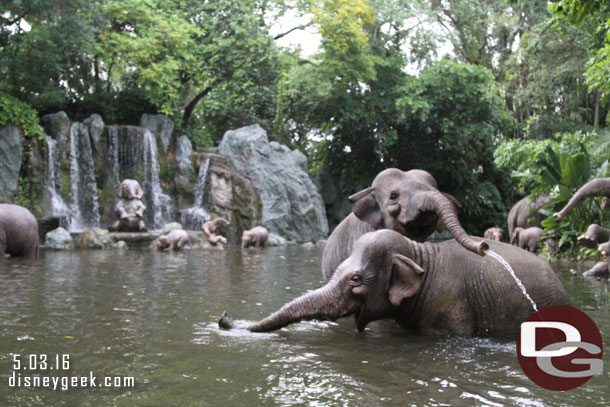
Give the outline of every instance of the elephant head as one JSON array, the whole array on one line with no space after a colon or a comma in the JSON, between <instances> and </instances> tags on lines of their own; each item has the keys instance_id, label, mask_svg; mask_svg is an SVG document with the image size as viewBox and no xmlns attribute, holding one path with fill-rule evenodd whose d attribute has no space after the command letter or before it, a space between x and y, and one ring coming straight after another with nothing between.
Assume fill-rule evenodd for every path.
<instances>
[{"instance_id":1,"label":"elephant head","mask_svg":"<svg viewBox=\"0 0 610 407\"><path fill-rule=\"evenodd\" d=\"M357 328L361 332L369 322L393 316L404 299L414 296L422 286L424 269L403 253L408 253L412 244L404 237L392 231L378 231L365 234L357 241L351 256L341 263L326 285L293 300L268 317L245 328L254 332L263 332L272 331L302 320L333 320L351 315L355 316ZM225 329L235 327L231 320L224 313L218 324Z\"/></svg>"},{"instance_id":2,"label":"elephant head","mask_svg":"<svg viewBox=\"0 0 610 407\"><path fill-rule=\"evenodd\" d=\"M486 243L482 241L475 241L469 237L463 229L458 219L456 207L460 206L455 198L438 190L436 181L428 172L421 170L404 171L392 168L383 171L377 175L371 186L349 197L353 205L353 213L362 221L366 222L376 229L384 228L393 230L416 241L422 242L436 229L442 229L443 224L461 246L482 255L487 247Z\"/></svg>"},{"instance_id":3,"label":"elephant head","mask_svg":"<svg viewBox=\"0 0 610 407\"><path fill-rule=\"evenodd\" d=\"M130 179L125 179L118 188L117 193L118 197L124 199L142 199L144 192L141 187L138 181Z\"/></svg>"},{"instance_id":4,"label":"elephant head","mask_svg":"<svg viewBox=\"0 0 610 407\"><path fill-rule=\"evenodd\" d=\"M610 178L596 178L583 185L571 198L564 208L560 211L553 214L553 216L561 219L575 206L586 198L597 196L604 196L602 203L602 211L605 211L610 208Z\"/></svg>"},{"instance_id":5,"label":"elephant head","mask_svg":"<svg viewBox=\"0 0 610 407\"><path fill-rule=\"evenodd\" d=\"M513 232L511 236L510 244L519 244L520 235L524 228L520 227L516 227Z\"/></svg>"},{"instance_id":6,"label":"elephant head","mask_svg":"<svg viewBox=\"0 0 610 407\"><path fill-rule=\"evenodd\" d=\"M167 248L171 246L170 240L167 235L162 235L155 240L155 247L160 250L166 249Z\"/></svg>"}]
</instances>

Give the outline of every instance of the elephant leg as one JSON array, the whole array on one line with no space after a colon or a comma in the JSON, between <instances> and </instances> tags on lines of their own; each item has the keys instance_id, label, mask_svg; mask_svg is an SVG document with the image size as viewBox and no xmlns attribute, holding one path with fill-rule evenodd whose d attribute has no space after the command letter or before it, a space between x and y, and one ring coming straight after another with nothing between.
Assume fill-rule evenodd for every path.
<instances>
[{"instance_id":1,"label":"elephant leg","mask_svg":"<svg viewBox=\"0 0 610 407\"><path fill-rule=\"evenodd\" d=\"M0 260L1 262L4 258L5 252L6 252L7 244L6 234L4 230L0 230Z\"/></svg>"}]
</instances>

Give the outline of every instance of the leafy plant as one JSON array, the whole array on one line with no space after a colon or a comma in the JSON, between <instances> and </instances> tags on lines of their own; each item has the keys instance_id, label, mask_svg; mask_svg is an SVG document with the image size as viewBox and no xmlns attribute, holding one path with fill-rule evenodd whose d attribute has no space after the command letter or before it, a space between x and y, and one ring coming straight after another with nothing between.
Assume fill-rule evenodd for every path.
<instances>
[{"instance_id":1,"label":"leafy plant","mask_svg":"<svg viewBox=\"0 0 610 407\"><path fill-rule=\"evenodd\" d=\"M38 116L36 111L26 103L19 100L5 93L0 92L0 127L11 123L22 129L26 137L37 137L41 140L43 137L43 132L42 128L39 124Z\"/></svg>"}]
</instances>

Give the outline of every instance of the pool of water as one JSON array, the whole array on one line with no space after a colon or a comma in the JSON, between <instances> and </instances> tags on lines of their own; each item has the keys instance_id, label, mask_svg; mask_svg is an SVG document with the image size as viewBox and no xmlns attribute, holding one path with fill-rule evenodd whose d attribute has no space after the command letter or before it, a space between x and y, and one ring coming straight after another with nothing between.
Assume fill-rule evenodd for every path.
<instances>
[{"instance_id":1,"label":"pool of water","mask_svg":"<svg viewBox=\"0 0 610 407\"><path fill-rule=\"evenodd\" d=\"M514 342L472 338L423 336L401 329L389 320L370 324L365 332L357 333L353 318L332 322L302 322L268 335L218 329L217 319L225 309L236 320L259 320L293 298L322 284L320 271L321 247L288 246L244 251L234 246L222 251L187 250L180 253L161 253L145 250L66 252L44 251L38 260L6 259L0 266L0 406L476 406L607 406L610 402L610 351L604 354L604 375L595 376L580 388L566 392L552 392L537 387L520 371ZM599 325L605 344L610 343L610 297L607 280L597 281L571 276L569 263L553 265L568 292L573 305L585 311ZM58 377L58 390L26 387L23 380L31 376ZM61 390L63 376L94 376L97 385ZM124 387L100 387L106 377ZM16 370L13 354L18 354L22 369ZM10 386L11 381L21 379L21 386ZM41 359L47 357L46 371L42 369ZM37 370L27 370L30 361Z\"/></svg>"}]
</instances>

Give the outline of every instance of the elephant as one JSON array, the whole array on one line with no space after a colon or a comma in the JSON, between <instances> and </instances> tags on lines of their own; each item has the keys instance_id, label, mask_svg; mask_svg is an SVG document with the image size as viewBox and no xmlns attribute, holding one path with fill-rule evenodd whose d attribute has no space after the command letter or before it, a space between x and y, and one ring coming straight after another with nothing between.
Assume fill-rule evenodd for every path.
<instances>
[{"instance_id":1,"label":"elephant","mask_svg":"<svg viewBox=\"0 0 610 407\"><path fill-rule=\"evenodd\" d=\"M322 262L322 272L324 279L328 280L339 264L350 255L355 242L362 234L379 229L390 229L419 242L423 242L435 230L441 230L446 227L459 244L469 250L482 255L487 245L484 241L475 241L466 234L459 221L456 207L460 206L455 198L438 190L436 181L432 175L426 171L416 169L407 171L391 168L379 173L372 182L372 186L348 197L352 204L352 211L335 229L329 237L323 253Z\"/></svg>"},{"instance_id":2,"label":"elephant","mask_svg":"<svg viewBox=\"0 0 610 407\"><path fill-rule=\"evenodd\" d=\"M507 220L508 226L508 233L511 238L516 227L526 228L531 227L541 227L541 222L547 217L540 213L540 209L552 202L548 195L542 194L533 201L531 196L526 196L514 205L509 212Z\"/></svg>"},{"instance_id":3,"label":"elephant","mask_svg":"<svg viewBox=\"0 0 610 407\"><path fill-rule=\"evenodd\" d=\"M521 249L526 249L533 253L537 251L539 243L539 240L542 235L544 231L542 228L536 227L532 227L526 228L518 227L513 231L513 235L511 237L511 244L517 244Z\"/></svg>"},{"instance_id":4,"label":"elephant","mask_svg":"<svg viewBox=\"0 0 610 407\"><path fill-rule=\"evenodd\" d=\"M132 232L146 232L147 230L143 217L144 211L147 208L141 200L143 196L143 191L139 183L135 180L129 179L125 179L117 189L117 193L119 200L115 207L115 214L119 219L109 227L109 231Z\"/></svg>"},{"instance_id":5,"label":"elephant","mask_svg":"<svg viewBox=\"0 0 610 407\"><path fill-rule=\"evenodd\" d=\"M392 317L401 327L429 334L447 334L468 336L514 337L518 332L521 324L535 312L534 304L540 309L548 306L568 304L568 298L562 284L548 264L540 258L517 247L501 242L487 240L490 249L509 263L531 299L527 298L507 269L492 255L481 256L465 249L455 239L437 243L418 243L392 230L377 230L363 235L356 241L352 254L342 262L326 284L291 301L269 316L257 322L239 327L224 312L219 321L220 328L242 328L255 332L273 331L302 320L334 320L354 314L357 329L363 332L368 322Z\"/></svg>"},{"instance_id":6,"label":"elephant","mask_svg":"<svg viewBox=\"0 0 610 407\"><path fill-rule=\"evenodd\" d=\"M561 219L578 204L585 199L594 196L603 196L602 206L601 210L605 212L610 206L610 178L597 178L588 182L579 188L562 210L553 214L553 216Z\"/></svg>"},{"instance_id":7,"label":"elephant","mask_svg":"<svg viewBox=\"0 0 610 407\"><path fill-rule=\"evenodd\" d=\"M241 248L256 247L265 247L268 237L268 231L265 227L261 226L257 226L253 228L242 233L242 241Z\"/></svg>"},{"instance_id":8,"label":"elephant","mask_svg":"<svg viewBox=\"0 0 610 407\"><path fill-rule=\"evenodd\" d=\"M201 227L204 234L202 241L202 247L206 247L215 246L220 247L227 243L227 239L221 235L217 235L216 232L220 224L228 225L231 223L223 218L216 218L207 222L203 223Z\"/></svg>"},{"instance_id":9,"label":"elephant","mask_svg":"<svg viewBox=\"0 0 610 407\"><path fill-rule=\"evenodd\" d=\"M595 264L592 268L583 273L583 277L607 277L610 273L610 242L606 242L599 245L598 249L605 258L604 261L599 262Z\"/></svg>"},{"instance_id":10,"label":"elephant","mask_svg":"<svg viewBox=\"0 0 610 407\"><path fill-rule=\"evenodd\" d=\"M502 239L503 233L503 229L499 227L492 227L487 229L484 233L484 238L492 240L501 241Z\"/></svg>"},{"instance_id":11,"label":"elephant","mask_svg":"<svg viewBox=\"0 0 610 407\"><path fill-rule=\"evenodd\" d=\"M5 253L14 256L20 256L28 258L34 258L38 256L39 240L37 221L33 215L27 208L13 204L0 204L0 260L4 258Z\"/></svg>"},{"instance_id":12,"label":"elephant","mask_svg":"<svg viewBox=\"0 0 610 407\"><path fill-rule=\"evenodd\" d=\"M170 250L180 250L188 243L191 248L191 244L188 233L184 230L180 229L175 229L170 232L166 235L159 236L154 242L155 247L159 250L169 249Z\"/></svg>"},{"instance_id":13,"label":"elephant","mask_svg":"<svg viewBox=\"0 0 610 407\"><path fill-rule=\"evenodd\" d=\"M580 245L590 248L594 248L597 244L608 242L610 239L610 230L603 227L599 225L594 223L589 226L586 232L582 235L578 237L578 241Z\"/></svg>"},{"instance_id":14,"label":"elephant","mask_svg":"<svg viewBox=\"0 0 610 407\"><path fill-rule=\"evenodd\" d=\"M117 195L121 198L128 200L133 199L143 199L144 192L137 180L128 179L124 179L121 183L117 191Z\"/></svg>"}]
</instances>

